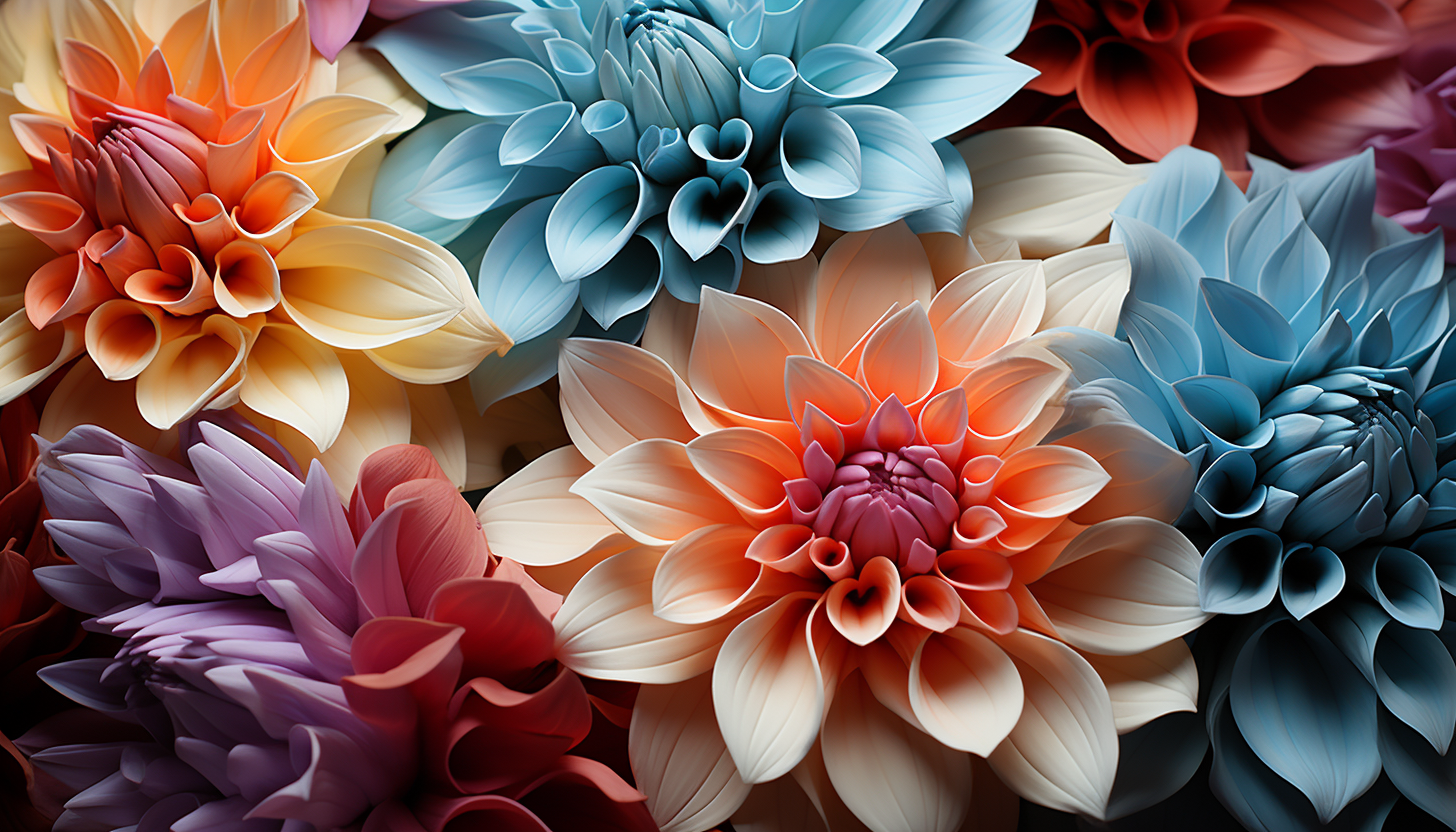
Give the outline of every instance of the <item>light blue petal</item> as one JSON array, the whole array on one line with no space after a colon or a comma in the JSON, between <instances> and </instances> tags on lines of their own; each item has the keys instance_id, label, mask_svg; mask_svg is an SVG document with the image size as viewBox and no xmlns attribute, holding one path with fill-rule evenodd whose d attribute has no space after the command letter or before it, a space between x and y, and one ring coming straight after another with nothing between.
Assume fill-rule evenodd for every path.
<instances>
[{"instance_id":1,"label":"light blue petal","mask_svg":"<svg viewBox=\"0 0 1456 832\"><path fill-rule=\"evenodd\" d=\"M1204 432L1215 453L1221 455L1231 450L1252 450L1262 447L1271 440L1275 431L1272 423L1261 421L1258 400L1248 388L1234 379L1222 376L1200 375L1181 380L1172 384L1179 401Z\"/></svg>"},{"instance_id":2,"label":"light blue petal","mask_svg":"<svg viewBox=\"0 0 1456 832\"><path fill-rule=\"evenodd\" d=\"M594 273L571 285L579 285L582 308L604 328L609 329L624 317L644 308L650 303L661 285L661 268L653 268L652 263L657 257L652 245L640 236L634 236L611 261Z\"/></svg>"},{"instance_id":3,"label":"light blue petal","mask_svg":"<svg viewBox=\"0 0 1456 832\"><path fill-rule=\"evenodd\" d=\"M811 104L827 105L841 99L851 99L870 95L885 87L897 75L897 65L875 51L843 43L832 43L816 47L797 61L798 81L791 106L796 107Z\"/></svg>"},{"instance_id":4,"label":"light blue petal","mask_svg":"<svg viewBox=\"0 0 1456 832\"><path fill-rule=\"evenodd\" d=\"M1443 286L1433 286L1400 298L1388 312L1394 340L1392 354L1394 366L1415 367L1426 359L1439 341L1449 330L1452 315L1447 293Z\"/></svg>"},{"instance_id":5,"label":"light blue petal","mask_svg":"<svg viewBox=\"0 0 1456 832\"><path fill-rule=\"evenodd\" d=\"M1376 689L1382 703L1403 722L1413 728L1441 754L1447 753L1456 724L1456 698L1451 695L1456 689L1456 664L1445 644L1435 633L1406 627L1385 627L1380 636L1375 649Z\"/></svg>"},{"instance_id":6,"label":"light blue petal","mask_svg":"<svg viewBox=\"0 0 1456 832\"><path fill-rule=\"evenodd\" d=\"M669 233L666 222L659 218L646 223L639 231L639 235L647 239L655 248L661 267L663 287L678 300L689 303L699 303L703 286L731 293L738 287L742 268L742 255L734 236L727 237L720 246L695 263Z\"/></svg>"},{"instance_id":7,"label":"light blue petal","mask_svg":"<svg viewBox=\"0 0 1456 832\"><path fill-rule=\"evenodd\" d=\"M620 251L632 234L644 221L660 212L663 200L657 186L648 183L637 169L630 164L597 168L582 176L567 189L552 211L546 225L546 243L551 260L563 280L577 280L600 269Z\"/></svg>"},{"instance_id":8,"label":"light blue petal","mask_svg":"<svg viewBox=\"0 0 1456 832\"><path fill-rule=\"evenodd\" d=\"M1348 520L1357 517L1370 495L1371 473L1369 465L1363 461L1355 464L1335 478L1304 498L1288 519L1285 532L1293 539L1315 542Z\"/></svg>"},{"instance_id":9,"label":"light blue petal","mask_svg":"<svg viewBox=\"0 0 1456 832\"><path fill-rule=\"evenodd\" d=\"M482 121L472 114L456 113L429 122L408 134L387 154L377 173L371 195L370 216L415 232L437 243L445 244L459 236L471 223L471 218L449 220L419 208L406 199L416 190L427 169L445 146L462 131Z\"/></svg>"},{"instance_id":10,"label":"light blue petal","mask_svg":"<svg viewBox=\"0 0 1456 832\"><path fill-rule=\"evenodd\" d=\"M1456 792L1456 755L1438 754L1418 732L1414 731L1389 714L1382 712L1379 717L1379 753L1387 775L1400 793L1420 808L1451 828L1456 829L1456 801L1451 798Z\"/></svg>"},{"instance_id":11,"label":"light blue petal","mask_svg":"<svg viewBox=\"0 0 1456 832\"><path fill-rule=\"evenodd\" d=\"M1220 538L1211 546L1200 564L1198 587L1200 606L1204 611L1212 613L1243 614L1264 609L1272 602L1279 588L1279 565L1282 543L1277 535L1262 529L1246 529Z\"/></svg>"},{"instance_id":12,"label":"light blue petal","mask_svg":"<svg viewBox=\"0 0 1456 832\"><path fill-rule=\"evenodd\" d=\"M805 0L764 0L764 16L763 31L760 43L761 53L765 55L772 54L787 56L792 54L800 27L800 21L808 4Z\"/></svg>"},{"instance_id":13,"label":"light blue petal","mask_svg":"<svg viewBox=\"0 0 1456 832\"><path fill-rule=\"evenodd\" d=\"M778 142L784 178L801 194L816 199L828 199L852 195L860 190L862 183L863 159L860 141L851 125L841 116L825 108L812 106L796 109L785 122Z\"/></svg>"},{"instance_id":14,"label":"light blue petal","mask_svg":"<svg viewBox=\"0 0 1456 832\"><path fill-rule=\"evenodd\" d=\"M733 118L719 128L706 124L701 124L693 128L688 138L688 146L696 156L702 160L710 176L720 180L734 170L743 167L753 143L753 132L751 126L742 119Z\"/></svg>"},{"instance_id":15,"label":"light blue petal","mask_svg":"<svg viewBox=\"0 0 1456 832\"><path fill-rule=\"evenodd\" d=\"M1287 392L1295 388L1289 385L1297 385L1323 375L1338 365L1353 343L1353 333L1341 314L1334 314L1329 317L1303 348L1286 375Z\"/></svg>"},{"instance_id":16,"label":"light blue petal","mask_svg":"<svg viewBox=\"0 0 1456 832\"><path fill-rule=\"evenodd\" d=\"M723 31L728 36L731 47L740 67L750 67L763 53L763 26L765 19L765 10L763 4L749 4L738 16L729 22Z\"/></svg>"},{"instance_id":17,"label":"light blue petal","mask_svg":"<svg viewBox=\"0 0 1456 832\"><path fill-rule=\"evenodd\" d=\"M499 151L499 160L502 166L518 166L547 167L579 172L605 164L607 159L600 146L583 128L575 106L570 102L554 102L534 109L517 118L506 131L501 140Z\"/></svg>"},{"instance_id":18,"label":"light blue petal","mask_svg":"<svg viewBox=\"0 0 1456 832\"><path fill-rule=\"evenodd\" d=\"M1425 234L1375 251L1365 261L1361 272L1368 278L1373 289L1370 300L1371 304L1379 308L1388 309L1405 296L1440 285L1444 267L1444 246L1441 231L1437 229Z\"/></svg>"},{"instance_id":19,"label":"light blue petal","mask_svg":"<svg viewBox=\"0 0 1456 832\"><path fill-rule=\"evenodd\" d=\"M597 141L611 161L618 164L636 159L636 150L639 137L635 125L627 108L617 101L604 100L593 103L582 114L582 126L591 137Z\"/></svg>"},{"instance_id":20,"label":"light blue petal","mask_svg":"<svg viewBox=\"0 0 1456 832\"><path fill-rule=\"evenodd\" d=\"M555 326L531 340L515 343L505 355L490 353L468 376L472 396L478 409L482 413L496 402L539 385L557 375L558 342L572 334L582 316L580 306L575 306Z\"/></svg>"},{"instance_id":21,"label":"light blue petal","mask_svg":"<svg viewBox=\"0 0 1456 832\"><path fill-rule=\"evenodd\" d=\"M1286 318L1291 320L1310 298L1320 296L1330 265L1328 254L1304 221L1292 191L1284 187L1254 202L1235 219L1228 238L1230 280L1244 288L1258 293Z\"/></svg>"},{"instance_id":22,"label":"light blue petal","mask_svg":"<svg viewBox=\"0 0 1456 832\"><path fill-rule=\"evenodd\" d=\"M500 145L507 128L502 124L484 123L466 128L453 138L435 157L423 175L417 188L408 198L408 202L423 210L451 220L469 219L501 205L558 192L577 177L573 172L550 168L503 167L499 161Z\"/></svg>"},{"instance_id":23,"label":"light blue petal","mask_svg":"<svg viewBox=\"0 0 1456 832\"><path fill-rule=\"evenodd\" d=\"M518 210L505 222L486 250L479 274L479 296L487 314L518 343L535 338L550 329L570 313L577 300L577 283L561 281L546 251L545 225L557 198L552 197L536 201Z\"/></svg>"},{"instance_id":24,"label":"light blue petal","mask_svg":"<svg viewBox=\"0 0 1456 832\"><path fill-rule=\"evenodd\" d=\"M1431 567L1441 586L1447 593L1456 594L1456 528L1424 534L1412 544L1411 549L1424 558Z\"/></svg>"},{"instance_id":25,"label":"light blue petal","mask_svg":"<svg viewBox=\"0 0 1456 832\"><path fill-rule=\"evenodd\" d=\"M643 173L658 183L667 184L678 184L686 181L702 169L701 163L694 155L681 131L676 128L664 128L650 126L642 131L637 146L637 158Z\"/></svg>"},{"instance_id":26,"label":"light blue petal","mask_svg":"<svg viewBox=\"0 0 1456 832\"><path fill-rule=\"evenodd\" d=\"M563 38L551 38L544 43L548 60L559 85L578 108L584 108L602 98L597 65L589 52L575 41Z\"/></svg>"},{"instance_id":27,"label":"light blue petal","mask_svg":"<svg viewBox=\"0 0 1456 832\"><path fill-rule=\"evenodd\" d=\"M860 187L853 195L836 199L816 199L823 224L844 231L863 231L886 225L912 213L951 202L952 198L944 167L933 146L906 118L890 110L872 105L848 105L834 108L832 112L845 120L857 136L861 152Z\"/></svg>"},{"instance_id":28,"label":"light blue petal","mask_svg":"<svg viewBox=\"0 0 1456 832\"><path fill-rule=\"evenodd\" d=\"M1262 762L1310 799L1321 822L1329 822L1347 805L1373 785L1381 770L1376 744L1375 694L1359 673L1323 634L1287 621L1277 621L1260 628L1239 653L1230 682L1229 701L1239 731Z\"/></svg>"},{"instance_id":29,"label":"light blue petal","mask_svg":"<svg viewBox=\"0 0 1456 832\"><path fill-rule=\"evenodd\" d=\"M1129 341L1143 364L1157 377L1170 383L1198 374L1200 370L1200 350L1198 338L1189 324L1162 307L1146 303L1135 297L1129 297L1124 302L1120 323Z\"/></svg>"},{"instance_id":30,"label":"light blue petal","mask_svg":"<svg viewBox=\"0 0 1456 832\"><path fill-rule=\"evenodd\" d=\"M1337 292L1356 275L1373 247L1373 224L1375 185L1373 151L1368 149L1359 155L1335 162L1311 172L1292 175L1291 181L1309 226L1328 250L1332 262L1330 281L1331 290Z\"/></svg>"},{"instance_id":31,"label":"light blue petal","mask_svg":"<svg viewBox=\"0 0 1456 832\"><path fill-rule=\"evenodd\" d=\"M1143 221L1133 217L1114 214L1110 241L1125 246L1132 268L1130 294L1144 302L1162 307L1186 321L1192 322L1198 296L1198 282L1204 274L1196 259L1165 233Z\"/></svg>"},{"instance_id":32,"label":"light blue petal","mask_svg":"<svg viewBox=\"0 0 1456 832\"><path fill-rule=\"evenodd\" d=\"M464 109L482 116L498 117L518 115L541 105L561 100L560 90L551 74L536 62L519 58L503 58L447 72L441 78L455 95Z\"/></svg>"},{"instance_id":33,"label":"light blue petal","mask_svg":"<svg viewBox=\"0 0 1456 832\"><path fill-rule=\"evenodd\" d=\"M793 54L797 61L816 47L830 43L845 43L876 51L888 44L908 25L920 7L922 0L805 0Z\"/></svg>"},{"instance_id":34,"label":"light blue petal","mask_svg":"<svg viewBox=\"0 0 1456 832\"><path fill-rule=\"evenodd\" d=\"M1358 363L1365 366L1378 367L1385 366L1392 356L1394 345L1394 338L1389 319L1384 309L1375 311L1374 315L1367 320L1363 329L1355 340L1352 350Z\"/></svg>"},{"instance_id":35,"label":"light blue petal","mask_svg":"<svg viewBox=\"0 0 1456 832\"><path fill-rule=\"evenodd\" d=\"M485 252L495 235L504 224L515 213L516 205L509 205L481 215L453 240L445 246L461 263L472 277L472 282L478 289L478 274Z\"/></svg>"},{"instance_id":36,"label":"light blue petal","mask_svg":"<svg viewBox=\"0 0 1456 832\"><path fill-rule=\"evenodd\" d=\"M529 58L531 51L512 28L511 23L519 14L518 10L472 17L457 8L431 10L413 15L389 26L367 41L366 46L380 52L411 87L433 105L450 110L462 110L465 106L443 79L443 74L478 64L483 60L508 57ZM505 10L506 4L491 4Z\"/></svg>"},{"instance_id":37,"label":"light blue petal","mask_svg":"<svg viewBox=\"0 0 1456 832\"><path fill-rule=\"evenodd\" d=\"M906 222L915 234L938 233L965 234L967 221L973 205L973 187L968 167L964 158L952 144L944 139L932 143L943 165L952 196L951 202L907 215Z\"/></svg>"},{"instance_id":38,"label":"light blue petal","mask_svg":"<svg viewBox=\"0 0 1456 832\"><path fill-rule=\"evenodd\" d=\"M577 3L559 3L549 0L545 3L519 3L526 11L511 23L513 28L530 47L536 60L543 65L549 63L546 42L558 38L567 38L585 47L591 45L591 38L582 15L582 10Z\"/></svg>"},{"instance_id":39,"label":"light blue petal","mask_svg":"<svg viewBox=\"0 0 1456 832\"><path fill-rule=\"evenodd\" d=\"M927 33L931 37L959 38L978 44L1001 54L1008 54L1020 44L1029 30L1036 4L1031 0L942 0L938 5L947 8L943 15Z\"/></svg>"},{"instance_id":40,"label":"light blue petal","mask_svg":"<svg viewBox=\"0 0 1456 832\"><path fill-rule=\"evenodd\" d=\"M1287 549L1280 570L1280 598L1286 609L1297 619L1303 619L1336 598L1345 585L1346 575L1343 564L1334 552L1324 547L1314 547L1305 544Z\"/></svg>"},{"instance_id":41,"label":"light blue petal","mask_svg":"<svg viewBox=\"0 0 1456 832\"><path fill-rule=\"evenodd\" d=\"M1200 282L1199 302L1195 312L1194 329L1201 343L1204 372L1227 375L1243 383L1262 401L1270 400L1282 386L1287 373L1297 355L1298 343L1288 322L1262 298L1227 281L1206 278Z\"/></svg>"},{"instance_id":42,"label":"light blue petal","mask_svg":"<svg viewBox=\"0 0 1456 832\"><path fill-rule=\"evenodd\" d=\"M1156 421L1137 416L1138 422L1162 438L1167 431L1176 437L1175 446L1184 451L1189 451L1204 443L1203 431L1178 401L1172 387L1154 377L1140 364L1130 345L1101 333L1082 329L1071 328L1055 330L1055 336L1046 342L1046 346L1071 369L1073 379L1084 385L1099 379L1112 378L1129 384L1147 396L1163 414L1166 428L1158 429Z\"/></svg>"},{"instance_id":43,"label":"light blue petal","mask_svg":"<svg viewBox=\"0 0 1456 832\"><path fill-rule=\"evenodd\" d=\"M817 210L812 200L798 193L786 181L774 181L765 186L758 192L758 201L742 231L741 248L744 257L756 263L769 264L797 260L808 254L817 238L819 227Z\"/></svg>"},{"instance_id":44,"label":"light blue petal","mask_svg":"<svg viewBox=\"0 0 1456 832\"><path fill-rule=\"evenodd\" d=\"M1381 549L1363 565L1352 570L1354 577L1394 620L1411 627L1432 630L1439 629L1443 621L1444 607L1440 585L1434 572L1425 559L1407 549L1387 546Z\"/></svg>"},{"instance_id":45,"label":"light blue petal","mask_svg":"<svg viewBox=\"0 0 1456 832\"><path fill-rule=\"evenodd\" d=\"M1256 832L1379 832L1398 797L1395 789L1381 780L1351 803L1328 824L1322 823L1306 797L1268 769L1253 752L1241 734L1229 709L1226 705L1210 717L1210 731L1215 751L1209 784L1221 803L1247 828Z\"/></svg>"},{"instance_id":46,"label":"light blue petal","mask_svg":"<svg viewBox=\"0 0 1456 832\"><path fill-rule=\"evenodd\" d=\"M1225 237L1235 217L1247 204L1244 196L1224 174L1221 162L1213 154L1185 146L1171 152L1153 168L1148 181L1132 190L1118 207L1117 213L1148 222L1190 252L1203 269L1203 275L1221 277L1226 275Z\"/></svg>"},{"instance_id":47,"label":"light blue petal","mask_svg":"<svg viewBox=\"0 0 1456 832\"><path fill-rule=\"evenodd\" d=\"M1268 193L1291 179L1293 172L1278 163L1253 154L1246 154L1252 173L1251 179L1245 195L1251 201Z\"/></svg>"},{"instance_id":48,"label":"light blue petal","mask_svg":"<svg viewBox=\"0 0 1456 832\"><path fill-rule=\"evenodd\" d=\"M1037 75L1037 71L988 48L964 40L940 38L907 44L888 53L887 57L899 71L883 88L866 99L865 103L877 104L903 114L931 140L944 138L963 129L992 112Z\"/></svg>"},{"instance_id":49,"label":"light blue petal","mask_svg":"<svg viewBox=\"0 0 1456 832\"><path fill-rule=\"evenodd\" d=\"M1367 597L1362 595L1354 597L1348 596L1343 601L1328 608L1318 619L1319 627L1364 676L1370 686L1375 684L1374 656L1377 641L1384 628L1392 623L1390 617Z\"/></svg>"},{"instance_id":50,"label":"light blue petal","mask_svg":"<svg viewBox=\"0 0 1456 832\"><path fill-rule=\"evenodd\" d=\"M1253 457L1244 451L1229 451L1216 458L1198 478L1193 497L1193 505L1208 525L1216 530L1234 524L1223 524L1225 520L1245 520L1261 508L1266 497L1267 488L1258 484L1258 469Z\"/></svg>"},{"instance_id":51,"label":"light blue petal","mask_svg":"<svg viewBox=\"0 0 1456 832\"><path fill-rule=\"evenodd\" d=\"M720 183L709 177L699 177L680 187L674 196L667 212L668 227L673 237L693 261L699 260L718 247L730 230L746 219L756 200L756 189L750 175L741 168L736 168Z\"/></svg>"},{"instance_id":52,"label":"light blue petal","mask_svg":"<svg viewBox=\"0 0 1456 832\"><path fill-rule=\"evenodd\" d=\"M1209 745L1207 732L1201 715L1181 712L1168 714L1119 737L1118 767L1106 814L1106 820L1115 820L1154 805L1171 796L1189 782L1200 767Z\"/></svg>"},{"instance_id":53,"label":"light blue petal","mask_svg":"<svg viewBox=\"0 0 1456 832\"><path fill-rule=\"evenodd\" d=\"M780 133L788 113L791 95L798 76L793 62L782 55L762 55L750 67L739 69L739 105L742 116L751 126L754 134L763 138L753 150L752 157L756 162L773 149L772 137Z\"/></svg>"}]
</instances>

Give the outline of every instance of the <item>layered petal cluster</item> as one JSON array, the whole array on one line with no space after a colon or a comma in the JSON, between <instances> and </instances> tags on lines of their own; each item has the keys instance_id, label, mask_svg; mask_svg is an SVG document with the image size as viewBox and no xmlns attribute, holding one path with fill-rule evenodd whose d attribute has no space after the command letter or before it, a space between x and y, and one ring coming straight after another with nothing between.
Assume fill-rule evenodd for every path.
<instances>
[{"instance_id":1,"label":"layered petal cluster","mask_svg":"<svg viewBox=\"0 0 1456 832\"><path fill-rule=\"evenodd\" d=\"M46 595L33 575L35 569L66 562L55 550L41 523L42 509L39 486L34 474L38 453L31 437L39 421L32 395L23 396L0 409L0 539L6 542L0 553L0 799L8 813L6 830L48 830L50 821L30 806L26 791L31 774L28 763L11 741L57 709L53 693L40 682L35 672L74 651L82 643L81 617Z\"/></svg>"},{"instance_id":2,"label":"layered petal cluster","mask_svg":"<svg viewBox=\"0 0 1456 832\"><path fill-rule=\"evenodd\" d=\"M165 828L181 832L245 826L265 830L355 830L367 822L389 830L424 767L425 749L438 750L416 733L403 709L380 713L401 671L388 665L406 648L412 625L448 629L484 677L469 683L484 687L498 674L528 700L546 657L496 637L486 609L457 610L452 602L475 601L501 583L519 590L531 583L487 577L512 571L495 560L471 511L425 448L400 445L369 457L346 509L319 462L302 477L282 448L237 418L189 422L184 433L187 467L159 457L95 427L81 427L43 451L40 485L52 516L46 528L76 564L37 569L37 577L51 595L96 617L90 627L125 640L114 658L84 659L53 666L40 673L51 686L110 720L65 714L28 732L18 743L50 781L50 796L65 805L58 824L71 829ZM548 777L562 749L519 759L470 738L472 724L500 730L474 703L449 723L455 735L428 733L430 742L453 744L458 771L494 770L501 781L482 790L532 792L533 784L563 780L578 793L600 782L630 806L633 790L597 771ZM495 666L481 659L475 641L484 641ZM438 682L445 671L432 665L421 672ZM421 618L448 620L464 615L458 628Z\"/></svg>"},{"instance_id":3,"label":"layered petal cluster","mask_svg":"<svg viewBox=\"0 0 1456 832\"><path fill-rule=\"evenodd\" d=\"M726 819L773 828L958 830L972 807L972 755L980 755L1018 793L1048 806L1102 816L1112 787L1120 731L1193 704L1191 656L1178 637L1204 620L1195 595L1196 550L1170 526L1193 483L1187 461L1133 425L1043 440L1058 416L1066 370L1043 352L1020 350L1024 338L1048 326L1083 324L1108 331L1125 289L1126 263L1121 247L1104 243L1049 259L982 262L961 238L934 234L923 241L898 224L838 238L822 255L772 267L746 266L741 296L704 288L700 306L672 302L654 312L641 348L603 340L564 340L560 357L561 403L575 446L548 453L487 495L478 513L497 553L539 568L544 580L576 580L555 620L560 659L586 676L644 683L633 712L629 747L633 769L656 821L668 830L704 830ZM1140 684L1164 687L1161 702L1134 692Z\"/></svg>"},{"instance_id":4,"label":"layered petal cluster","mask_svg":"<svg viewBox=\"0 0 1456 832\"><path fill-rule=\"evenodd\" d=\"M1214 750L1213 787L1227 807L1250 828L1314 828L1340 815L1352 823L1383 816L1393 802L1378 796L1359 801L1383 771L1402 794L1450 825L1456 825L1447 788L1456 758L1447 756L1456 716L1449 692L1456 679L1449 608L1456 509L1452 284L1439 231L1417 236L1375 213L1375 167L1371 151L1303 174L1257 160L1247 196L1225 177L1216 156L1185 148L1167 156L1115 214L1113 238L1126 244L1133 265L1132 288L1118 321L1125 341L1087 332L1059 332L1049 345L1083 385L1067 397L1069 420L1060 430L1135 421L1187 456L1200 474L1180 526L1205 551L1199 574L1199 600L1207 612L1249 616L1227 639L1208 639L1213 677L1206 714Z\"/></svg>"},{"instance_id":5,"label":"layered petal cluster","mask_svg":"<svg viewBox=\"0 0 1456 832\"><path fill-rule=\"evenodd\" d=\"M1286 89L1262 98L1255 114L1262 133L1283 156L1298 163L1328 162L1373 146L1377 172L1377 210L1417 233L1445 227L1448 263L1456 254L1456 173L1456 71L1456 6L1414 1L1401 8L1416 38L1411 47L1395 59L1350 68L1317 70Z\"/></svg>"},{"instance_id":6,"label":"layered petal cluster","mask_svg":"<svg viewBox=\"0 0 1456 832\"><path fill-rule=\"evenodd\" d=\"M1251 132L1241 102L1289 85L1316 67L1362 64L1398 54L1409 42L1408 28L1392 2L1384 0L1104 0L1047 0L1041 4L1030 32L1013 57L1041 71L1026 87L1039 95L1020 103L1034 117L1054 124L1084 115L1117 144L1142 157L1157 160L1180 145L1191 144L1217 153L1230 169L1243 170Z\"/></svg>"},{"instance_id":7,"label":"layered petal cluster","mask_svg":"<svg viewBox=\"0 0 1456 832\"><path fill-rule=\"evenodd\" d=\"M1004 56L1024 35L1034 3L1021 0L990 5L894 0L520 0L429 11L392 25L368 41L433 105L459 112L426 124L390 151L374 193L372 214L463 251L484 252L479 290L486 309L516 342L530 342L500 367L489 361L475 378L480 405L553 374L556 341L574 330L636 340L648 305L660 290L694 304L702 286L733 292L745 261L766 264L795 261L809 252L821 225L858 232L908 217L917 230L959 231L971 198L969 173L944 139L992 111L1035 73Z\"/></svg>"},{"instance_id":8,"label":"layered petal cluster","mask_svg":"<svg viewBox=\"0 0 1456 832\"><path fill-rule=\"evenodd\" d=\"M110 381L134 390L135 411L152 427L169 429L199 411L238 405L288 426L322 451L337 439L351 404L368 410L372 391L356 389L348 365L363 361L402 381L433 384L461 377L487 353L508 348L510 341L484 314L457 259L424 238L377 221L347 219L324 210L354 186L345 168L417 119L422 111L383 63L353 51L346 66L329 66L313 52L301 3L285 2L264 8L237 0L117 8L107 0L55 3L28 0L6 5L5 82L0 107L11 112L0 190L0 245L7 259L0 339L10 359L0 371L0 401L11 400L79 355L89 358L68 371L93 390Z\"/></svg>"}]
</instances>

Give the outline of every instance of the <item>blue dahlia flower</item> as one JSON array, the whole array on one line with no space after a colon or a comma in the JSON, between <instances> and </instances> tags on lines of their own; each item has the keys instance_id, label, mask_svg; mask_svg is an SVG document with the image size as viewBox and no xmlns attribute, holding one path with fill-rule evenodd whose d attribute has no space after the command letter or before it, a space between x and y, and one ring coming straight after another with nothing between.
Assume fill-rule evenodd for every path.
<instances>
[{"instance_id":1,"label":"blue dahlia flower","mask_svg":"<svg viewBox=\"0 0 1456 832\"><path fill-rule=\"evenodd\" d=\"M439 109L461 111L429 122L393 149L379 172L371 213L453 247L465 260L483 250L479 287L486 310L518 343L508 356L490 359L472 378L479 406L555 374L556 340L579 326L633 340L641 331L647 307L661 288L683 302L697 303L702 286L735 290L745 260L763 265L799 259L810 251L821 226L860 232L906 218L917 231L961 232L972 195L967 167L945 138L989 114L1037 72L1005 57L1029 29L1033 0L517 0L473 3L423 13L388 27L369 41L413 87Z\"/></svg>"},{"instance_id":2,"label":"blue dahlia flower","mask_svg":"<svg viewBox=\"0 0 1456 832\"><path fill-rule=\"evenodd\" d=\"M1057 333L1049 347L1072 367L1080 387L1068 395L1065 432L1094 421L1133 421L1184 453L1199 473L1180 526L1201 548L1200 597L1204 610L1239 617L1198 635L1194 645L1203 665L1206 727L1214 749L1211 787L1231 813L1252 830L1317 829L1339 817L1350 828L1377 828L1398 792L1456 829L1456 755L1447 755L1456 722L1456 625L1446 595L1456 591L1456 347L1452 337L1456 271L1446 271L1440 233L1415 236L1373 212L1375 173L1370 152L1299 174L1259 160L1246 196L1226 177L1214 155L1182 147L1153 168L1149 181L1128 195L1115 214L1112 239L1125 245L1132 263L1132 288L1122 308L1118 339L1074 329Z\"/></svg>"}]
</instances>

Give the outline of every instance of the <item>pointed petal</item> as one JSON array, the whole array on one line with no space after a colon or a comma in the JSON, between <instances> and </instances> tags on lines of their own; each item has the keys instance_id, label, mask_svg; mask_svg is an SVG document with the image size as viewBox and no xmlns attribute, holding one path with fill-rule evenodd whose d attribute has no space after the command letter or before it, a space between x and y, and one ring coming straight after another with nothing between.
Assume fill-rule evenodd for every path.
<instances>
[{"instance_id":1,"label":"pointed petal","mask_svg":"<svg viewBox=\"0 0 1456 832\"><path fill-rule=\"evenodd\" d=\"M955 627L946 632L933 634L917 649L910 667L910 704L925 730L938 741L950 747L982 756L988 755L1007 736L1019 719L1024 699L1019 671L1004 651L986 636L967 627Z\"/></svg>"},{"instance_id":2,"label":"pointed petal","mask_svg":"<svg viewBox=\"0 0 1456 832\"><path fill-rule=\"evenodd\" d=\"M655 546L668 545L696 529L718 523L735 524L742 522L738 511L694 470L684 445L669 439L649 439L624 448L584 475L570 488L570 492L584 498L625 533L642 543Z\"/></svg>"},{"instance_id":3,"label":"pointed petal","mask_svg":"<svg viewBox=\"0 0 1456 832\"><path fill-rule=\"evenodd\" d=\"M593 467L574 447L568 446L546 453L492 489L481 502L477 515L493 553L530 566L549 566L571 561L619 532L617 528L584 499L568 489Z\"/></svg>"}]
</instances>

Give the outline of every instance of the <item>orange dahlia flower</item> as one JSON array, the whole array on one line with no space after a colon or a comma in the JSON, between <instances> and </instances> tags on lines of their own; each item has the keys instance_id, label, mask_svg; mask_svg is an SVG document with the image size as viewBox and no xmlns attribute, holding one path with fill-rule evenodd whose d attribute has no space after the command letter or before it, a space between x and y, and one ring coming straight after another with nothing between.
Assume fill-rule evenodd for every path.
<instances>
[{"instance_id":1,"label":"orange dahlia flower","mask_svg":"<svg viewBox=\"0 0 1456 832\"><path fill-rule=\"evenodd\" d=\"M485 497L479 515L497 553L535 567L547 583L576 580L555 620L561 661L584 675L642 683L629 738L634 772L656 820L668 830L703 830L733 816L787 829L816 812L834 829L841 812L876 830L956 830L968 815L973 754L982 755L1015 792L1051 807L1103 815L1116 769L1117 731L1193 704L1191 660L1179 637L1205 619L1196 600L1197 552L1171 525L1193 483L1187 462L1133 425L1106 424L1051 440L1067 371L1026 339L1045 327L1082 325L1110 331L1127 286L1128 264L1118 244L1088 247L1046 260L979 261L962 238L919 239L898 224L836 240L822 259L746 270L741 297L705 289L698 308L670 302L657 309L642 348L604 341L568 339L560 357L561 402L574 446L548 453ZM1156 703L1125 686L1171 677L1180 694Z\"/></svg>"},{"instance_id":2,"label":"orange dahlia flower","mask_svg":"<svg viewBox=\"0 0 1456 832\"><path fill-rule=\"evenodd\" d=\"M204 0L194 3L14 0L6 5L0 47L0 111L9 115L10 132L0 142L0 249L7 263L0 294L0 402L12 399L84 352L91 361L73 372L135 385L135 407L147 424L168 429L199 410L242 405L291 427L322 450L335 442L352 400L368 406L369 395L351 382L368 372L348 367L362 361L404 381L433 384L461 377L487 353L509 347L509 339L484 316L461 264L436 244L386 224L328 213L350 200L349 164L363 151L382 152L382 142L419 119L423 111L387 71L354 51L332 66L313 51L301 1Z\"/></svg>"}]
</instances>

